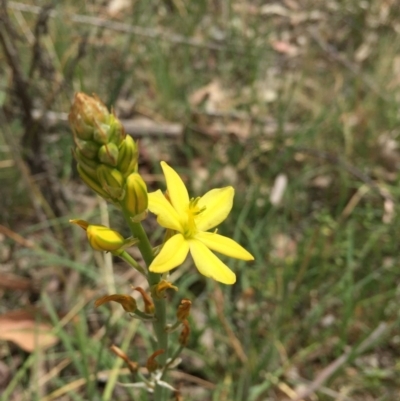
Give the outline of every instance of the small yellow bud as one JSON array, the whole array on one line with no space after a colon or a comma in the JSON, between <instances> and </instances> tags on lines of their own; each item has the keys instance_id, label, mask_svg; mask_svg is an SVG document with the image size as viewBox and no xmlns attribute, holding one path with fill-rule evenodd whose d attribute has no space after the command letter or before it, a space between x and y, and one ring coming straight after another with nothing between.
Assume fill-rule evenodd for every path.
<instances>
[{"instance_id":1,"label":"small yellow bud","mask_svg":"<svg viewBox=\"0 0 400 401\"><path fill-rule=\"evenodd\" d=\"M97 307L102 305L105 303L113 301L118 303L122 306L125 311L130 313L134 313L137 308L136 302L135 299L128 295L122 294L114 294L112 295L107 295L100 298L95 301L95 306Z\"/></svg>"},{"instance_id":2,"label":"small yellow bud","mask_svg":"<svg viewBox=\"0 0 400 401\"><path fill-rule=\"evenodd\" d=\"M99 225L89 225L86 230L87 236L90 244L93 249L101 251L115 251L119 249L125 245L125 239L120 233L105 226Z\"/></svg>"},{"instance_id":3,"label":"small yellow bud","mask_svg":"<svg viewBox=\"0 0 400 401\"><path fill-rule=\"evenodd\" d=\"M93 179L91 175L82 164L77 164L77 168L79 175L86 185L93 190L99 195L105 199L107 200L111 197L110 196L107 192L106 193L96 180Z\"/></svg>"},{"instance_id":4,"label":"small yellow bud","mask_svg":"<svg viewBox=\"0 0 400 401\"><path fill-rule=\"evenodd\" d=\"M110 141L116 144L119 148L126 137L125 129L124 128L120 120L113 114L111 114L110 117L109 124L111 128L112 132L111 131Z\"/></svg>"},{"instance_id":5,"label":"small yellow bud","mask_svg":"<svg viewBox=\"0 0 400 401\"><path fill-rule=\"evenodd\" d=\"M98 181L102 188L111 198L116 200L120 198L123 194L123 178L121 173L117 169L101 164L96 169L97 173Z\"/></svg>"},{"instance_id":6,"label":"small yellow bud","mask_svg":"<svg viewBox=\"0 0 400 401\"><path fill-rule=\"evenodd\" d=\"M136 173L132 173L127 177L125 187L125 195L121 202L121 206L131 214L131 216L142 216L144 217L147 210L148 204L148 198L147 187L145 183L140 174Z\"/></svg>"},{"instance_id":7,"label":"small yellow bud","mask_svg":"<svg viewBox=\"0 0 400 401\"><path fill-rule=\"evenodd\" d=\"M97 181L97 173L96 171L98 164L95 160L92 160L84 156L79 149L76 149L72 151L75 158L78 163L82 168L93 180Z\"/></svg>"},{"instance_id":8,"label":"small yellow bud","mask_svg":"<svg viewBox=\"0 0 400 401\"><path fill-rule=\"evenodd\" d=\"M138 150L137 145L131 136L127 135L125 139L122 143L119 149L118 164L118 170L123 174L124 178L128 177L132 172L137 172L138 168Z\"/></svg>"}]
</instances>

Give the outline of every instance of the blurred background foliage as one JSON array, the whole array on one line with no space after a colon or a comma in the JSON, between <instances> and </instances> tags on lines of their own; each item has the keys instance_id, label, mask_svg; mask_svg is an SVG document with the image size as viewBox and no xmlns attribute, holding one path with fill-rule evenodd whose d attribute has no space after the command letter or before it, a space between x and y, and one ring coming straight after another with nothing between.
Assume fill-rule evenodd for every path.
<instances>
[{"instance_id":1,"label":"blurred background foliage","mask_svg":"<svg viewBox=\"0 0 400 401\"><path fill-rule=\"evenodd\" d=\"M234 210L219 232L232 236L255 255L253 264L229 261L239 279L234 287L222 287L195 274L190 262L173 273L181 295L193 300L192 335L181 365L169 380L178 390L176 400L318 400L400 400L399 261L399 196L400 8L397 0L286 0L280 1L190 0L28 1L2 1L0 19L0 290L0 400L151 400L151 396L122 386L130 380L119 359L108 350L113 343L125 350L132 360L144 363L151 345L146 327L127 317L119 308L94 309L93 300L114 289L121 293L144 283L126 265L90 251L80 231L69 228L68 219L80 217L126 231L116 209L108 208L78 181L71 152L72 140L66 118L75 91L97 94L124 122L128 133L139 139L141 172L152 189L164 185L158 161L165 160L180 172L196 196L213 187L233 185L236 189ZM162 235L150 217L145 223L156 243ZM12 334L16 327L26 328L22 338Z\"/></svg>"}]
</instances>

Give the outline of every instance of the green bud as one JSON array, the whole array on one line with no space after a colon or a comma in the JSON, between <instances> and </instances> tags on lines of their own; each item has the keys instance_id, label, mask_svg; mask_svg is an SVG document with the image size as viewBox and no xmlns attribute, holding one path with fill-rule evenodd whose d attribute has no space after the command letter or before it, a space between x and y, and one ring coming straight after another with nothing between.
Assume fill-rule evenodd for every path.
<instances>
[{"instance_id":1,"label":"green bud","mask_svg":"<svg viewBox=\"0 0 400 401\"><path fill-rule=\"evenodd\" d=\"M132 172L137 172L138 166L138 149L136 143L130 135L127 135L124 141L123 141L119 150L118 164L117 165L119 170L123 174L124 178L128 177Z\"/></svg>"},{"instance_id":2,"label":"green bud","mask_svg":"<svg viewBox=\"0 0 400 401\"><path fill-rule=\"evenodd\" d=\"M148 197L147 188L145 183L140 174L136 173L132 173L127 177L125 187L125 195L121 202L121 206L127 211L129 212L132 217L138 217L134 220L139 221L146 216L148 204Z\"/></svg>"},{"instance_id":3,"label":"green bud","mask_svg":"<svg viewBox=\"0 0 400 401\"><path fill-rule=\"evenodd\" d=\"M94 130L99 124L108 122L110 115L105 105L96 96L92 97L80 92L75 94L74 101L71 107L69 118L70 124L75 134L82 140L90 140L93 136Z\"/></svg>"},{"instance_id":4,"label":"green bud","mask_svg":"<svg viewBox=\"0 0 400 401\"><path fill-rule=\"evenodd\" d=\"M99 144L106 144L109 142L111 134L110 126L107 124L97 124L95 130L94 128L93 137L94 141L98 143Z\"/></svg>"},{"instance_id":5,"label":"green bud","mask_svg":"<svg viewBox=\"0 0 400 401\"><path fill-rule=\"evenodd\" d=\"M115 115L111 114L110 119L109 126L110 124L111 132L110 141L120 147L120 146L126 137L126 134L123 126L121 122Z\"/></svg>"},{"instance_id":6,"label":"green bud","mask_svg":"<svg viewBox=\"0 0 400 401\"><path fill-rule=\"evenodd\" d=\"M85 173L90 176L91 179L97 181L97 171L96 171L98 164L96 161L89 159L82 155L82 154L79 149L77 149L73 151L74 156L77 162Z\"/></svg>"},{"instance_id":7,"label":"green bud","mask_svg":"<svg viewBox=\"0 0 400 401\"><path fill-rule=\"evenodd\" d=\"M81 164L78 164L77 167L78 172L81 178L85 183L88 187L95 191L96 193L102 197L107 200L110 198L110 195L102 189L102 188L98 183L98 182L91 177L84 169Z\"/></svg>"},{"instance_id":8,"label":"green bud","mask_svg":"<svg viewBox=\"0 0 400 401\"><path fill-rule=\"evenodd\" d=\"M117 200L121 199L124 193L123 188L123 184L124 182L122 174L116 169L102 164L97 167L97 175L98 181L103 189L112 199Z\"/></svg>"},{"instance_id":9,"label":"green bud","mask_svg":"<svg viewBox=\"0 0 400 401\"><path fill-rule=\"evenodd\" d=\"M113 167L115 167L117 164L119 152L117 145L113 143L109 143L104 145L99 149L98 156L100 161Z\"/></svg>"},{"instance_id":10,"label":"green bud","mask_svg":"<svg viewBox=\"0 0 400 401\"><path fill-rule=\"evenodd\" d=\"M92 141L86 141L76 138L75 141L76 145L80 152L83 156L89 159L95 159L97 156L100 146L94 142Z\"/></svg>"}]
</instances>

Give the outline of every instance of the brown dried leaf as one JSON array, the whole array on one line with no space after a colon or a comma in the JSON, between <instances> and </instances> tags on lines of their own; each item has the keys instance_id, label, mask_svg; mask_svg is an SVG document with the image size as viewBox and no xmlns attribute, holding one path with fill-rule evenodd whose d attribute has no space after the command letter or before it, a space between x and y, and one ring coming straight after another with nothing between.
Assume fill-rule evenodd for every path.
<instances>
[{"instance_id":1,"label":"brown dried leaf","mask_svg":"<svg viewBox=\"0 0 400 401\"><path fill-rule=\"evenodd\" d=\"M276 40L271 42L271 45L273 49L279 53L288 55L289 56L293 57L298 55L299 53L299 48L296 46L289 43L285 41L280 41Z\"/></svg>"},{"instance_id":2,"label":"brown dried leaf","mask_svg":"<svg viewBox=\"0 0 400 401\"><path fill-rule=\"evenodd\" d=\"M40 348L45 349L54 345L60 340L52 332L52 326L46 322L42 321L45 319L35 310L30 309L26 310L16 310L0 315L0 340L11 341L27 352L32 352L36 349Z\"/></svg>"}]
</instances>

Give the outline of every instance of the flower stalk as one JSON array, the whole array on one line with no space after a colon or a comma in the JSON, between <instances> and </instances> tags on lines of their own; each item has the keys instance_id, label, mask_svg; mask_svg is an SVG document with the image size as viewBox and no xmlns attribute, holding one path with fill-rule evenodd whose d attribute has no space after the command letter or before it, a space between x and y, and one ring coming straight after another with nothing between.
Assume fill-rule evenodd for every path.
<instances>
[{"instance_id":1,"label":"flower stalk","mask_svg":"<svg viewBox=\"0 0 400 401\"><path fill-rule=\"evenodd\" d=\"M141 381L132 383L132 387L144 389L154 394L154 401L166 401L167 391L176 391L173 386L164 381L166 372L179 364L179 355L188 343L190 334L189 317L191 306L190 299L182 299L176 311L174 323L167 323L167 298L165 293L169 289L180 290L165 278L164 274L181 265L190 253L199 272L205 276L225 284L234 284L237 276L212 251L243 260L253 260L253 256L236 242L217 233L216 227L228 216L233 204L234 189L230 187L213 189L201 197L191 198L181 178L167 163L161 162L167 186L165 194L160 190L149 193L146 184L138 170L138 147L134 139L126 135L123 126L112 110L110 113L98 97L77 93L69 117L74 136L75 148L73 152L78 165L79 175L89 188L120 209L133 236L126 238L116 230L77 219L70 221L85 230L89 244L96 251L109 252L125 261L145 277L148 283L148 291L140 287L132 288L140 293L144 304L144 310L139 310L135 298L128 294L107 294L96 301L95 307L110 302L118 302L131 317L151 322L155 338L152 354L147 359L148 377L140 373L139 364L130 360L128 355L114 346L113 352L127 364L133 375ZM166 229L163 243L153 248L141 223L148 215L148 210L157 216L157 223ZM137 262L125 249L137 245L146 267ZM177 347L172 354L169 342L169 333L180 328Z\"/></svg>"}]
</instances>

